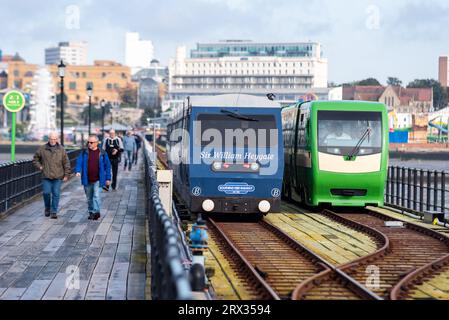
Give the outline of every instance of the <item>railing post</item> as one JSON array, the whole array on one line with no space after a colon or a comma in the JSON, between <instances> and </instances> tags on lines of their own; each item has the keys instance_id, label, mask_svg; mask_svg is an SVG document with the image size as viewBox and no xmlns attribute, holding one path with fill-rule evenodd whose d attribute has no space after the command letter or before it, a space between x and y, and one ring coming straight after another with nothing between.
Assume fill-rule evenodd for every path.
<instances>
[{"instance_id":1,"label":"railing post","mask_svg":"<svg viewBox=\"0 0 449 320\"><path fill-rule=\"evenodd\" d=\"M433 195L433 203L434 211L438 211L438 173L436 170L433 172L434 176L434 180Z\"/></svg>"},{"instance_id":2,"label":"railing post","mask_svg":"<svg viewBox=\"0 0 449 320\"><path fill-rule=\"evenodd\" d=\"M420 200L419 205L420 205L419 209L421 213L422 212L424 211L424 191L424 170L422 169L419 170L420 174L420 183L419 187L420 193Z\"/></svg>"},{"instance_id":3,"label":"railing post","mask_svg":"<svg viewBox=\"0 0 449 320\"><path fill-rule=\"evenodd\" d=\"M391 171L391 167L388 167L387 176L387 185L385 198L385 202L387 203L391 203Z\"/></svg>"},{"instance_id":4,"label":"railing post","mask_svg":"<svg viewBox=\"0 0 449 320\"><path fill-rule=\"evenodd\" d=\"M429 170L427 170L427 189L426 206L426 210L429 211L430 211L431 207L431 202L430 204L431 196L431 174Z\"/></svg>"},{"instance_id":5,"label":"railing post","mask_svg":"<svg viewBox=\"0 0 449 320\"><path fill-rule=\"evenodd\" d=\"M415 167L413 170L413 210L417 210L417 182L418 176L417 178L418 173Z\"/></svg>"},{"instance_id":6,"label":"railing post","mask_svg":"<svg viewBox=\"0 0 449 320\"><path fill-rule=\"evenodd\" d=\"M446 184L445 171L442 171L441 178L441 211L444 215L446 213L445 206L445 198Z\"/></svg>"},{"instance_id":7,"label":"railing post","mask_svg":"<svg viewBox=\"0 0 449 320\"><path fill-rule=\"evenodd\" d=\"M411 186L412 180L410 179L412 179L411 175L412 173L412 169L410 168L408 168L407 173L407 208L412 208L412 202L411 204L412 198L412 184Z\"/></svg>"},{"instance_id":8,"label":"railing post","mask_svg":"<svg viewBox=\"0 0 449 320\"><path fill-rule=\"evenodd\" d=\"M396 179L395 170L395 166L391 167L391 181L390 185L391 191L390 202L391 204L395 204L395 183Z\"/></svg>"},{"instance_id":9,"label":"railing post","mask_svg":"<svg viewBox=\"0 0 449 320\"><path fill-rule=\"evenodd\" d=\"M405 207L405 177L406 171L405 167L402 167L401 178L401 206L404 207Z\"/></svg>"}]
</instances>

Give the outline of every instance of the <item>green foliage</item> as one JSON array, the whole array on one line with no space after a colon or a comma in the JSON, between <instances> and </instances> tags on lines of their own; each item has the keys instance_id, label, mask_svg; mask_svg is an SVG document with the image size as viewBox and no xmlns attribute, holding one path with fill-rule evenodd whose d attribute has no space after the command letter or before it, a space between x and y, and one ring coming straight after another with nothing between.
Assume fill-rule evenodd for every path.
<instances>
[{"instance_id":1,"label":"green foliage","mask_svg":"<svg viewBox=\"0 0 449 320\"><path fill-rule=\"evenodd\" d=\"M95 123L100 124L102 119L102 112L101 108L97 109L92 104L91 113L91 123ZM84 125L87 125L89 120L89 108L87 104L81 114L81 119L83 119ZM105 106L105 122L106 124L108 119L109 119L108 115L110 112L111 106L108 102Z\"/></svg>"},{"instance_id":2,"label":"green foliage","mask_svg":"<svg viewBox=\"0 0 449 320\"><path fill-rule=\"evenodd\" d=\"M152 108L146 108L140 120L141 124L143 125L147 125L147 118L153 118L159 116L157 112Z\"/></svg>"},{"instance_id":3,"label":"green foliage","mask_svg":"<svg viewBox=\"0 0 449 320\"><path fill-rule=\"evenodd\" d=\"M120 108L136 108L137 106L137 89L130 86L125 87L127 88L123 88L119 90L119 94L121 102Z\"/></svg>"},{"instance_id":4,"label":"green foliage","mask_svg":"<svg viewBox=\"0 0 449 320\"><path fill-rule=\"evenodd\" d=\"M342 84L342 86L381 86L380 82L377 79L373 78L368 78L366 79Z\"/></svg>"},{"instance_id":5,"label":"green foliage","mask_svg":"<svg viewBox=\"0 0 449 320\"><path fill-rule=\"evenodd\" d=\"M387 81L387 85L392 86L402 86L402 82L399 78L395 77L388 77Z\"/></svg>"}]
</instances>

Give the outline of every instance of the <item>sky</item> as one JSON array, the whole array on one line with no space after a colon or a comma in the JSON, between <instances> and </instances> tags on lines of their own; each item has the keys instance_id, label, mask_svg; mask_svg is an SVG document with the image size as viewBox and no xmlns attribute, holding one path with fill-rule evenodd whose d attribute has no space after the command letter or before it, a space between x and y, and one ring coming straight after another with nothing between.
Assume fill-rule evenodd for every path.
<instances>
[{"instance_id":1,"label":"sky","mask_svg":"<svg viewBox=\"0 0 449 320\"><path fill-rule=\"evenodd\" d=\"M86 40L89 46L88 61L110 59L124 63L125 33L131 31L140 33L142 39L151 40L155 48L155 57L166 65L175 54L177 46L184 45L191 49L199 42L207 42L228 39L249 39L255 41L285 41L292 42L313 41L322 43L324 57L328 59L329 69L329 81L340 83L374 77L384 84L389 76L397 77L406 84L416 78L438 78L438 56L449 54L449 0L235 0L51 0L30 1L21 0L0 0L0 48L5 55L17 52L29 62L44 64L44 48L56 45L59 41Z\"/></svg>"}]
</instances>

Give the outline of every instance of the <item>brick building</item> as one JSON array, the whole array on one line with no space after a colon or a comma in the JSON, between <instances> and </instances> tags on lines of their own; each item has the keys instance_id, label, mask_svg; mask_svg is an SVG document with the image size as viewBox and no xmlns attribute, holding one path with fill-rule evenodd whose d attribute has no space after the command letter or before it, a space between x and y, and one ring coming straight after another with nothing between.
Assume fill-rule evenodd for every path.
<instances>
[{"instance_id":1,"label":"brick building","mask_svg":"<svg viewBox=\"0 0 449 320\"><path fill-rule=\"evenodd\" d=\"M391 110L393 110L398 113L427 114L433 110L433 92L432 88L404 88L396 86L343 86L343 100L353 100L374 101L384 103Z\"/></svg>"}]
</instances>

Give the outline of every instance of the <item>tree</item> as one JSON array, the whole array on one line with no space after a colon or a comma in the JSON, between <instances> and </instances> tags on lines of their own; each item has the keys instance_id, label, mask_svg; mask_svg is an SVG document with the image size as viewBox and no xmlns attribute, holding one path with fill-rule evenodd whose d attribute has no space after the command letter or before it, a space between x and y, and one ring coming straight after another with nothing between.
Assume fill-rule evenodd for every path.
<instances>
[{"instance_id":1,"label":"tree","mask_svg":"<svg viewBox=\"0 0 449 320\"><path fill-rule=\"evenodd\" d=\"M156 115L155 110L152 108L146 108L140 120L141 124L143 125L147 125L147 118L154 118Z\"/></svg>"},{"instance_id":2,"label":"tree","mask_svg":"<svg viewBox=\"0 0 449 320\"><path fill-rule=\"evenodd\" d=\"M351 83L345 83L341 85L343 86L381 86L381 84L377 79L373 78L368 78L363 80L350 82Z\"/></svg>"},{"instance_id":3,"label":"tree","mask_svg":"<svg viewBox=\"0 0 449 320\"><path fill-rule=\"evenodd\" d=\"M407 85L407 88L433 88L433 100L434 98L433 105L435 110L438 110L447 106L449 101L447 89L442 87L440 83L433 79L416 79Z\"/></svg>"},{"instance_id":4,"label":"tree","mask_svg":"<svg viewBox=\"0 0 449 320\"><path fill-rule=\"evenodd\" d=\"M387 85L392 86L402 86L402 81L396 77L388 77L387 81Z\"/></svg>"},{"instance_id":5,"label":"tree","mask_svg":"<svg viewBox=\"0 0 449 320\"><path fill-rule=\"evenodd\" d=\"M380 83L377 79L373 78L368 78L364 80L362 80L357 82L356 85L363 86L378 86L382 85Z\"/></svg>"},{"instance_id":6,"label":"tree","mask_svg":"<svg viewBox=\"0 0 449 320\"><path fill-rule=\"evenodd\" d=\"M120 108L136 108L137 106L137 89L132 87L133 86L128 85L127 87L119 89L119 94L121 102Z\"/></svg>"},{"instance_id":7,"label":"tree","mask_svg":"<svg viewBox=\"0 0 449 320\"><path fill-rule=\"evenodd\" d=\"M102 112L101 108L98 109L93 106L95 105L92 105L91 110L91 123L101 123L102 116ZM89 108L87 104L81 114L81 116L84 122L84 126L88 124L89 116ZM105 122L106 124L108 118L107 116L110 112L111 108L111 104L107 103L105 106Z\"/></svg>"}]
</instances>

